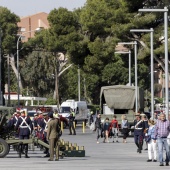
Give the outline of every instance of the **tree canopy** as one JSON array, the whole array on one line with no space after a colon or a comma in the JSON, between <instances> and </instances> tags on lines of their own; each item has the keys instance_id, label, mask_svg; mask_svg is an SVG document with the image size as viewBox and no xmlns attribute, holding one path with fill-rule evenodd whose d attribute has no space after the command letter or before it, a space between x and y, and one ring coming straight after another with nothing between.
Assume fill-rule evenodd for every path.
<instances>
[{"instance_id":1,"label":"tree canopy","mask_svg":"<svg viewBox=\"0 0 170 170\"><path fill-rule=\"evenodd\" d=\"M21 74L25 89L27 86L35 95L52 97L54 95L54 91L59 94L57 100L61 101L70 98L76 99L78 95L77 78L77 69L80 68L81 72L81 95L83 99L95 104L99 104L100 87L108 85L127 84L128 82L128 76L129 62L128 55L122 54L115 54L116 47L118 42L127 42L136 40L138 43L138 78L139 86L145 89L150 89L150 82L149 78L150 68L150 35L145 33L130 33L130 29L154 29L154 53L155 65L157 65L160 70L164 71L164 60L162 59L164 55L164 45L160 38L163 34L163 13L139 13L138 8L162 8L166 5L169 5L167 0L134 0L87 0L86 4L82 8L71 11L65 8L53 9L48 16L48 20L50 25L49 29L43 30L36 34L35 38L30 39L24 46L25 50L23 50L22 57ZM6 31L6 35L3 41L3 48L7 50L7 46L11 47L9 52L13 52L16 41L12 34L17 32L16 22L20 19L12 13L3 26ZM125 46L132 51L132 83L134 84L135 80L134 71L134 61L133 46ZM0 18L0 23L2 22Z\"/></svg>"}]
</instances>

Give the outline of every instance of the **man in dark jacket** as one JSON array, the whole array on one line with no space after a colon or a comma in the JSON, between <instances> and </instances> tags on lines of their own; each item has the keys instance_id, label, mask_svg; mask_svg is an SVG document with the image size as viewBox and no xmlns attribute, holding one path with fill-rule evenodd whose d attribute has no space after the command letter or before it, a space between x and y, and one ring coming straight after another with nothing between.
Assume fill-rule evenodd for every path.
<instances>
[{"instance_id":1,"label":"man in dark jacket","mask_svg":"<svg viewBox=\"0 0 170 170\"><path fill-rule=\"evenodd\" d=\"M99 143L98 139L101 137L102 133L102 129L101 116L99 113L96 118L95 125L95 130L97 133L97 143Z\"/></svg>"},{"instance_id":2,"label":"man in dark jacket","mask_svg":"<svg viewBox=\"0 0 170 170\"><path fill-rule=\"evenodd\" d=\"M69 120L69 131L70 131L69 135L72 135L72 130L73 132L73 134L76 135L76 133L74 125L74 121L75 117L74 117L73 113L70 113Z\"/></svg>"}]
</instances>

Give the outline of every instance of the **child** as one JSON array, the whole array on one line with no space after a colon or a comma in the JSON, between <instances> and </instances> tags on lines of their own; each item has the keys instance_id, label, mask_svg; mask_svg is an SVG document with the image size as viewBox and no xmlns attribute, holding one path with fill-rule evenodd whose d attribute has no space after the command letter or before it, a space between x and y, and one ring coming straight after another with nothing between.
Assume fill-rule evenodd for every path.
<instances>
[{"instance_id":1,"label":"child","mask_svg":"<svg viewBox=\"0 0 170 170\"><path fill-rule=\"evenodd\" d=\"M118 134L119 130L118 121L116 120L117 116L115 115L114 114L113 119L111 123L111 126L113 134L114 134L113 138L113 142L114 142L114 138L116 135L116 142L118 142Z\"/></svg>"},{"instance_id":2,"label":"child","mask_svg":"<svg viewBox=\"0 0 170 170\"><path fill-rule=\"evenodd\" d=\"M148 122L149 126L148 133L144 135L147 136L144 138L148 139L148 154L149 160L148 158L147 162L151 162L152 160L152 150L153 148L154 158L153 162L157 162L157 152L156 143L153 141L157 139L154 138L155 129L155 125L154 120L149 120Z\"/></svg>"},{"instance_id":3,"label":"child","mask_svg":"<svg viewBox=\"0 0 170 170\"><path fill-rule=\"evenodd\" d=\"M104 135L104 139L103 143L108 142L109 144L108 135L109 137L109 133L110 125L108 116L105 120L104 127L103 125Z\"/></svg>"}]
</instances>

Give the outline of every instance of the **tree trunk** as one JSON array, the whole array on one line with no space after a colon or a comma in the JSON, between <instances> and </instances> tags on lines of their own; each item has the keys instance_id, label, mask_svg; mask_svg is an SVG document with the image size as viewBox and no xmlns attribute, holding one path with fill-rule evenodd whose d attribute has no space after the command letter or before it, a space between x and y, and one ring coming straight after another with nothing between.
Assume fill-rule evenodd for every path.
<instances>
[{"instance_id":1,"label":"tree trunk","mask_svg":"<svg viewBox=\"0 0 170 170\"><path fill-rule=\"evenodd\" d=\"M23 88L22 81L21 83L21 78L20 73L18 78L18 76L18 71L15 65L15 59L13 54L6 56L9 57L10 61L10 64L16 76L17 80L17 82L19 78L19 83L20 92L22 92Z\"/></svg>"}]
</instances>

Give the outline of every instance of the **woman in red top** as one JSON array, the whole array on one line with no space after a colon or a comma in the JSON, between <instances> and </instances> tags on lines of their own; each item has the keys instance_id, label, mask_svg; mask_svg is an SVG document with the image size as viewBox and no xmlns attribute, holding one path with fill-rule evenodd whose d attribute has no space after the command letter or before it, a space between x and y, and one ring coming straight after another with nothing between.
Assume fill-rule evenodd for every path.
<instances>
[{"instance_id":1,"label":"woman in red top","mask_svg":"<svg viewBox=\"0 0 170 170\"><path fill-rule=\"evenodd\" d=\"M116 138L116 142L118 142L118 134L119 130L118 121L116 120L117 116L115 115L114 115L112 120L111 123L111 128L114 135L113 136L113 141L114 143L114 138Z\"/></svg>"}]
</instances>

